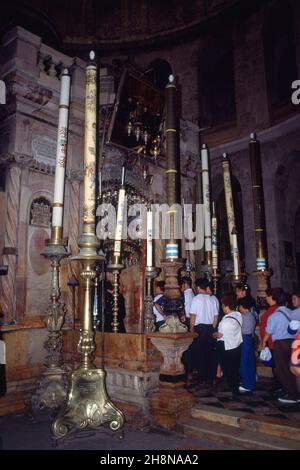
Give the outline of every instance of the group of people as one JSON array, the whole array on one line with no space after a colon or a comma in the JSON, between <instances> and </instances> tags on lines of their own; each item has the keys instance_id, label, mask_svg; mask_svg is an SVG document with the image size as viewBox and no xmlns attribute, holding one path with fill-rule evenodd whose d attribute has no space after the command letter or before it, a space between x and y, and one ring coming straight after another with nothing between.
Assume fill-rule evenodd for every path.
<instances>
[{"instance_id":1,"label":"group of people","mask_svg":"<svg viewBox=\"0 0 300 470\"><path fill-rule=\"evenodd\" d=\"M287 404L300 403L300 392L297 385L296 376L299 369L300 332L297 345L299 346L294 353L294 363L291 363L292 344L296 333L290 329L290 322L300 319L300 293L295 292L292 296L293 310L289 304L288 297L281 288L267 289L266 294L266 302L270 307L260 316L254 299L247 284L240 284L235 287L235 295L227 295L222 297L220 302L213 293L209 282L205 277L195 280L195 294L192 288L192 280L188 277L182 277L181 282L182 298L184 305L184 309L180 316L180 320L185 323L189 330L197 335L189 349L183 355L182 360L186 368L188 388L196 383L193 377L197 377L197 383L212 386L218 378L224 376L232 393L232 399L236 400L240 394L254 392L256 385L256 351L259 345L256 341L255 329L259 325L261 340L260 344L261 348L269 347L273 357L273 372L275 380L274 391L279 401ZM156 321L156 332L165 321L167 316L163 309L166 302L164 281L158 281L156 285L153 311Z\"/></svg>"}]
</instances>

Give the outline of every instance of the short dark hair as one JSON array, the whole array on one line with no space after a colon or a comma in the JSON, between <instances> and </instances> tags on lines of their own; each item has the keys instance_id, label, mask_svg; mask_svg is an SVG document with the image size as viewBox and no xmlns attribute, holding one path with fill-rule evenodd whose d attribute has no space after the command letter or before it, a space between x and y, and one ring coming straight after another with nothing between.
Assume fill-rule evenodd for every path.
<instances>
[{"instance_id":1,"label":"short dark hair","mask_svg":"<svg viewBox=\"0 0 300 470\"><path fill-rule=\"evenodd\" d=\"M238 307L240 306L247 310L250 310L253 305L252 299L251 298L246 296L245 298L239 299L238 303Z\"/></svg>"},{"instance_id":2,"label":"short dark hair","mask_svg":"<svg viewBox=\"0 0 300 470\"><path fill-rule=\"evenodd\" d=\"M250 293L250 288L248 284L244 283L240 283L236 285L235 288L235 289L239 289L243 291L247 291L245 292Z\"/></svg>"},{"instance_id":3,"label":"short dark hair","mask_svg":"<svg viewBox=\"0 0 300 470\"><path fill-rule=\"evenodd\" d=\"M207 278L198 278L197 280L196 278L195 285L201 289L205 290L209 286L209 282Z\"/></svg>"},{"instance_id":4,"label":"short dark hair","mask_svg":"<svg viewBox=\"0 0 300 470\"><path fill-rule=\"evenodd\" d=\"M186 284L185 283L189 285L190 289L192 285L192 281L190 277L186 276L185 276L181 278L180 281L180 285Z\"/></svg>"},{"instance_id":5,"label":"short dark hair","mask_svg":"<svg viewBox=\"0 0 300 470\"><path fill-rule=\"evenodd\" d=\"M296 297L300 298L300 290L298 289L292 292L292 296L296 296Z\"/></svg>"},{"instance_id":6,"label":"short dark hair","mask_svg":"<svg viewBox=\"0 0 300 470\"><path fill-rule=\"evenodd\" d=\"M272 297L272 298L276 303L277 305L282 306L286 304L284 303L288 300L287 299L286 295L283 289L279 287L274 287L276 288L268 288L266 291L266 295Z\"/></svg>"},{"instance_id":7,"label":"short dark hair","mask_svg":"<svg viewBox=\"0 0 300 470\"><path fill-rule=\"evenodd\" d=\"M156 285L156 287L160 288L160 290L164 292L165 290L165 281L161 280L162 281L157 281L155 285Z\"/></svg>"},{"instance_id":8,"label":"short dark hair","mask_svg":"<svg viewBox=\"0 0 300 470\"><path fill-rule=\"evenodd\" d=\"M221 298L221 304L225 306L225 307L229 307L230 309L234 311L236 307L236 303L235 299L233 295L226 295Z\"/></svg>"}]
</instances>

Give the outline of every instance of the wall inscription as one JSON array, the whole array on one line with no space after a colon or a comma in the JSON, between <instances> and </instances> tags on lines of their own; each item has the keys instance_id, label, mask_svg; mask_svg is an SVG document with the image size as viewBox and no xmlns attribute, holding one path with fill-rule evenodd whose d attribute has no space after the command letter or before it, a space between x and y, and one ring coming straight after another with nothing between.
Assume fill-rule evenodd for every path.
<instances>
[{"instance_id":1,"label":"wall inscription","mask_svg":"<svg viewBox=\"0 0 300 470\"><path fill-rule=\"evenodd\" d=\"M32 154L35 160L46 164L55 165L56 157L56 149L57 145L56 141L46 136L36 134L32 134Z\"/></svg>"}]
</instances>

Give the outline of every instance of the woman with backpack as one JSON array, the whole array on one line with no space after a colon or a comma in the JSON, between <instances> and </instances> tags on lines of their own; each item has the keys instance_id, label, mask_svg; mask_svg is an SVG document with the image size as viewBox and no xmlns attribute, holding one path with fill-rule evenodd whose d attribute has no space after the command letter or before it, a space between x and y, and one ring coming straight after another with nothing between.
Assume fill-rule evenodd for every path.
<instances>
[{"instance_id":1,"label":"woman with backpack","mask_svg":"<svg viewBox=\"0 0 300 470\"><path fill-rule=\"evenodd\" d=\"M278 291L275 295L275 300L278 307L272 315L268 318L267 322L265 335L263 339L262 346L264 349L266 345L271 335L272 335L273 345L274 343L273 350L275 365L275 372L276 376L282 385L285 395L277 399L282 403L287 404L294 404L300 402L300 397L296 382L296 379L289 369L290 365L291 347L294 336L288 332L288 327L291 320L291 310L286 307L286 295L280 288Z\"/></svg>"}]
</instances>

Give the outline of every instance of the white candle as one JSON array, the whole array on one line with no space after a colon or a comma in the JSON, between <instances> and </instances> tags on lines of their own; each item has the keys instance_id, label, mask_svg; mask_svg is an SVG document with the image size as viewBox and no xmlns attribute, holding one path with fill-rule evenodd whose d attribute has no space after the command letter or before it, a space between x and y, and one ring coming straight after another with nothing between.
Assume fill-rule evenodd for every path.
<instances>
[{"instance_id":1,"label":"white candle","mask_svg":"<svg viewBox=\"0 0 300 470\"><path fill-rule=\"evenodd\" d=\"M124 218L125 214L126 192L124 185L125 179L125 169L123 165L122 169L122 173L121 186L119 190L118 199L117 215L115 233L114 252L114 256L116 257L121 255L121 244L123 229Z\"/></svg>"},{"instance_id":2,"label":"white candle","mask_svg":"<svg viewBox=\"0 0 300 470\"><path fill-rule=\"evenodd\" d=\"M96 121L97 117L96 113L97 109L97 68L94 62L95 58L95 54L92 50L90 53L90 62L86 68L85 110L85 123L84 146L84 201L83 222L87 229L85 230L90 230L89 226L95 225L95 214L96 178Z\"/></svg>"},{"instance_id":3,"label":"white candle","mask_svg":"<svg viewBox=\"0 0 300 470\"><path fill-rule=\"evenodd\" d=\"M203 143L201 151L202 173L202 191L203 195L204 215L204 234L205 240L204 244L205 252L212 252L211 227L211 212L210 193L209 170L209 166L208 161L209 155L207 146Z\"/></svg>"},{"instance_id":4,"label":"white candle","mask_svg":"<svg viewBox=\"0 0 300 470\"><path fill-rule=\"evenodd\" d=\"M218 253L217 232L217 219L215 211L215 204L216 203L212 202L212 217L211 221L212 233L212 269L218 270Z\"/></svg>"},{"instance_id":5,"label":"white candle","mask_svg":"<svg viewBox=\"0 0 300 470\"><path fill-rule=\"evenodd\" d=\"M60 100L59 105L58 134L57 140L56 161L55 176L53 205L52 224L53 227L62 227L64 194L65 176L65 172L67 152L68 122L70 95L70 83L71 81L68 69L64 69L61 78Z\"/></svg>"},{"instance_id":6,"label":"white candle","mask_svg":"<svg viewBox=\"0 0 300 470\"><path fill-rule=\"evenodd\" d=\"M146 263L147 267L152 267L153 265L153 216L152 211L147 211L147 229L146 233L147 237L147 248Z\"/></svg>"},{"instance_id":7,"label":"white candle","mask_svg":"<svg viewBox=\"0 0 300 470\"><path fill-rule=\"evenodd\" d=\"M239 253L238 246L237 233L235 227L232 233L232 249L233 269L233 273L235 277L239 277L241 273L240 272L240 266Z\"/></svg>"},{"instance_id":8,"label":"white candle","mask_svg":"<svg viewBox=\"0 0 300 470\"><path fill-rule=\"evenodd\" d=\"M100 170L99 175L99 198L101 198L102 192L102 174Z\"/></svg>"},{"instance_id":9,"label":"white candle","mask_svg":"<svg viewBox=\"0 0 300 470\"><path fill-rule=\"evenodd\" d=\"M223 156L222 166L223 170L224 189L225 195L226 207L228 227L231 251L232 251L233 242L232 237L233 230L235 227L235 219L233 202L232 189L231 181L230 168L228 157L226 153L224 153Z\"/></svg>"}]
</instances>

